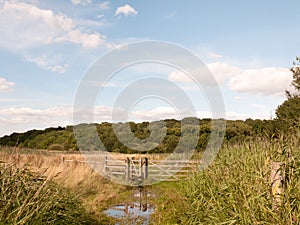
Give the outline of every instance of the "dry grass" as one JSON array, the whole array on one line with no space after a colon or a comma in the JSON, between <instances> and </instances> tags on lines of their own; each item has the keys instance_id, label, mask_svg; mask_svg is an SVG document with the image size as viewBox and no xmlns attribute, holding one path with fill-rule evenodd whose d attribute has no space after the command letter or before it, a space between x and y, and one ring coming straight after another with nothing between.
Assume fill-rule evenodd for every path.
<instances>
[{"instance_id":1,"label":"dry grass","mask_svg":"<svg viewBox=\"0 0 300 225\"><path fill-rule=\"evenodd\" d=\"M102 224L93 218L81 205L76 197L65 188L52 181L58 179L62 172L56 166L55 170L49 168L45 169L45 166L50 164L49 160L45 160L45 158L26 154L11 153L6 148L6 151L1 151L0 158L0 224L87 224ZM44 171L43 175L38 171Z\"/></svg>"},{"instance_id":2,"label":"dry grass","mask_svg":"<svg viewBox=\"0 0 300 225\"><path fill-rule=\"evenodd\" d=\"M85 160L80 153L66 153L43 151L34 150L28 151L19 150L19 151L6 148L0 151L0 161L13 163L14 167L19 168L25 168L30 171L44 176L48 179L52 180L59 185L71 191L79 200L87 211L96 218L100 218L99 220L106 224L108 218L107 218L100 212L109 206L116 198L119 194L131 189L130 188L113 183L102 177L91 168L88 164L75 162ZM69 160L74 160L74 162L62 163L62 156Z\"/></svg>"}]
</instances>

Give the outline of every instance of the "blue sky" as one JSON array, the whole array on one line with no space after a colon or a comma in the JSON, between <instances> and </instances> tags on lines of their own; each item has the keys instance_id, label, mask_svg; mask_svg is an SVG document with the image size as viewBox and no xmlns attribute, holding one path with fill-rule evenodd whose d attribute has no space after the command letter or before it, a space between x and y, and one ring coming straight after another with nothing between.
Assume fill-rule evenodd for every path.
<instances>
[{"instance_id":1,"label":"blue sky","mask_svg":"<svg viewBox=\"0 0 300 225\"><path fill-rule=\"evenodd\" d=\"M300 17L299 11L300 1L287 1L182 1L177 0L161 1L117 1L71 0L59 1L41 0L13 1L0 0L0 127L0 136L29 129L72 124L72 114L75 95L81 80L91 63L118 46L136 41L151 40L165 41L179 45L197 54L201 60L205 62L217 81L223 96L226 112L226 118L231 119L259 118L267 120L277 107L285 98L284 91L288 88L291 81L290 68L295 57L299 55L300 31L298 24ZM124 88L133 81L130 73L136 80L141 76L150 76L156 74L182 87L195 105L199 118L210 116L207 106L198 103L204 98L200 93L187 86L188 82L185 76L169 68L162 68L158 65L149 67L140 65L116 74L110 86L106 88L105 98L95 107L97 112L97 121L109 120L114 101ZM176 117L170 104L156 99L149 99L134 106L131 118L136 121L161 119L167 116Z\"/></svg>"}]
</instances>

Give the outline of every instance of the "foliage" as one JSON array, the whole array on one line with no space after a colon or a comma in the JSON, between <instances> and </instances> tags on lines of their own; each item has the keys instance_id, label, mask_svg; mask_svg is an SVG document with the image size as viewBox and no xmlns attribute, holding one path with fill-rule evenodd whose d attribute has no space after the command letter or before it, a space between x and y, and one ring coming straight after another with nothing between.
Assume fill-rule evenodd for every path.
<instances>
[{"instance_id":1,"label":"foliage","mask_svg":"<svg viewBox=\"0 0 300 225\"><path fill-rule=\"evenodd\" d=\"M293 64L295 65L290 69L293 74L292 86L295 88L296 92L292 94L288 91L286 91L287 95L287 100L286 100L277 108L276 113L278 125L282 130L287 131L292 131L292 132L296 130L299 132L300 122L300 57L296 57L296 61Z\"/></svg>"},{"instance_id":2,"label":"foliage","mask_svg":"<svg viewBox=\"0 0 300 225\"><path fill-rule=\"evenodd\" d=\"M56 185L50 180L34 174L25 169L17 169L7 165L0 165L0 224L79 224L98 224L95 220L91 219L75 198L64 189Z\"/></svg>"},{"instance_id":3,"label":"foliage","mask_svg":"<svg viewBox=\"0 0 300 225\"><path fill-rule=\"evenodd\" d=\"M296 59L293 64L294 65L291 69L291 70L293 74L293 79L292 84L298 92L299 90L300 92L300 57L296 57Z\"/></svg>"},{"instance_id":4,"label":"foliage","mask_svg":"<svg viewBox=\"0 0 300 225\"><path fill-rule=\"evenodd\" d=\"M181 150L189 147L193 135L198 131L199 136L196 151L202 151L206 148L212 129L219 129L218 127L212 128L212 119L185 118L183 127L181 121L173 119L167 119L163 121L166 127L166 133L164 138L160 144L156 139L150 140L150 126L154 127L158 126L158 122L148 122L136 123L132 122L113 124L106 122L99 124L80 124L75 127L69 126L65 128L48 128L44 130L33 130L23 133L15 133L11 135L0 138L0 145L5 146L15 146L17 143L19 147L34 149L62 150L69 151L79 150L78 143L80 145L80 149L88 151L91 150L97 150L105 148L110 152L129 153L141 153L131 148L125 143L120 141L116 135L114 129L118 129L121 135L123 135L125 142L131 143L132 137L127 135L125 127L129 126L130 131L134 137L142 141L149 143L149 150L143 153L172 153L178 145L180 139L184 134L187 141L182 143ZM291 125L283 121L284 116L291 119L291 115L297 115L293 112L299 110L298 98L295 102L291 100L279 107L277 111L279 119L273 120L259 120L247 119L246 121L238 120L234 121L230 120L226 120L226 130L224 140L226 144L235 143L241 143L246 140L261 137L278 138L278 132ZM76 142L73 130L75 128L77 140L80 139L80 143ZM196 121L200 126L194 125ZM287 103L292 106L286 107Z\"/></svg>"},{"instance_id":5,"label":"foliage","mask_svg":"<svg viewBox=\"0 0 300 225\"><path fill-rule=\"evenodd\" d=\"M288 130L298 128L300 125L300 97L298 96L291 96L282 104L278 107L276 111L277 119L279 125L283 130L288 131Z\"/></svg>"},{"instance_id":6,"label":"foliage","mask_svg":"<svg viewBox=\"0 0 300 225\"><path fill-rule=\"evenodd\" d=\"M32 130L22 133L14 133L8 136L8 135L5 136L0 139L0 145L7 146L14 146L18 145L21 147L36 148L47 149L48 145L53 144L52 142L56 141L54 136L53 138L54 133L55 134L62 134L65 129L66 128L59 127L57 128L48 128L44 130ZM44 144L43 142L40 147L39 145L41 140L34 140L39 137L43 140ZM53 139L51 141L47 140L49 136Z\"/></svg>"}]
</instances>

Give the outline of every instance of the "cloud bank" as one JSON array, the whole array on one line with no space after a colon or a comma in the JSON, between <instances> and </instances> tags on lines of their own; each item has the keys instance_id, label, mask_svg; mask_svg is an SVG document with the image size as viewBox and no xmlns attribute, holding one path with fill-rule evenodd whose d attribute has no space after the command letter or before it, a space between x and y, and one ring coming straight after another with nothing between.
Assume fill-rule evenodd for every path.
<instances>
[{"instance_id":1,"label":"cloud bank","mask_svg":"<svg viewBox=\"0 0 300 225\"><path fill-rule=\"evenodd\" d=\"M63 42L67 42L80 45L83 49L92 49L107 45L104 36L97 32L91 33L86 32L75 25L72 19L60 13L56 14L51 10L41 9L34 5L20 2L11 2L5 1L0 8L0 20L2 25L0 27L1 36L0 43L0 48L17 51L27 49Z\"/></svg>"}]
</instances>

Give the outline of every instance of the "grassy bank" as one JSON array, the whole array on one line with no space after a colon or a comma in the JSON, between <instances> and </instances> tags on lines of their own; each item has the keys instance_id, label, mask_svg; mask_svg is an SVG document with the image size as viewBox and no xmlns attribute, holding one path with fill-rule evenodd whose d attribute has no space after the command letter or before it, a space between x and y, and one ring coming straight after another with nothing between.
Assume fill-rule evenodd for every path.
<instances>
[{"instance_id":1,"label":"grassy bank","mask_svg":"<svg viewBox=\"0 0 300 225\"><path fill-rule=\"evenodd\" d=\"M2 149L0 152L0 161L4 162L0 167L1 192L7 196L2 196L0 200L1 205L0 210L2 217L7 219L0 222L7 224L18 224L16 221L23 220L28 222L20 222L19 224L40 224L41 221L46 224L113 224L113 220L103 215L102 211L115 202L120 196L125 199L134 191L130 188L113 183L103 178L89 167L89 165L80 163L68 163L62 164L62 157L79 161L83 159L79 153L67 153L40 151L12 152L12 149ZM52 220L46 221L40 219L50 218L54 219L56 215L57 218L65 219L66 223ZM8 206L7 201L16 197L17 203L11 202L12 206ZM36 221L33 216L26 216L32 213L40 216ZM25 213L18 213L20 206ZM24 207L29 210L33 210L34 212L23 210ZM67 220L72 217L74 221ZM50 212L52 217L48 217ZM7 213L11 214L9 217Z\"/></svg>"},{"instance_id":2,"label":"grassy bank","mask_svg":"<svg viewBox=\"0 0 300 225\"><path fill-rule=\"evenodd\" d=\"M17 168L11 164L0 164L0 224L100 224L94 219L93 219L81 205L76 197L66 189L54 183L51 177L47 178L34 173L25 168L23 169Z\"/></svg>"},{"instance_id":3,"label":"grassy bank","mask_svg":"<svg viewBox=\"0 0 300 225\"><path fill-rule=\"evenodd\" d=\"M299 141L298 137L286 138L282 136L279 140L271 139L259 140L233 145L224 145L212 165L204 171L192 173L187 179L179 182L163 182L146 188L157 197L152 202L155 206L155 213L151 217L150 223L155 224L240 224L244 225L253 224L300 224L300 166L299 162L300 156ZM113 220L105 216L102 211L108 207L123 202L131 202L135 189L112 183L100 176L87 165L78 163L62 164L61 157L63 156L69 159L81 160L81 154L69 154L42 152L35 151L18 154L11 154L1 150L1 159L5 161L10 160L16 163L8 174L17 174L15 180L29 179L29 183L37 182L35 191L32 192L31 197L39 191L39 187L45 188L45 198L40 202L32 203L46 213L49 211L47 207L62 199L61 208L67 212L71 208L74 214L71 218L86 218L94 223L103 224L114 224ZM270 174L272 161L282 162L285 172L284 191L277 202L271 192ZM30 173L29 178L19 178L26 170L17 168L26 168ZM55 192L54 199L47 195L46 187ZM16 213L10 218L27 218L25 214ZM41 180L34 178L32 173L41 174L45 177ZM20 207L15 209L11 208L5 212L17 213ZM13 180L7 183L6 187L15 188ZM26 205L28 200L24 197L20 204ZM60 215L60 211L53 211L53 215ZM161 155L154 155L153 158L161 158ZM69 202L70 197L76 201ZM3 173L1 169L1 176L3 181Z\"/></svg>"},{"instance_id":4,"label":"grassy bank","mask_svg":"<svg viewBox=\"0 0 300 225\"><path fill-rule=\"evenodd\" d=\"M188 181L175 184L165 184L163 197L164 201L158 203L158 210L155 216L159 224L241 224L245 225L252 224L300 224L300 151L298 143L298 139L295 137L287 139L282 138L277 141L259 140L255 142L232 146L225 146L219 153L215 161L209 168L204 171L195 173L189 177ZM270 172L272 160L282 162L285 172L284 191L277 202L271 192Z\"/></svg>"}]
</instances>

